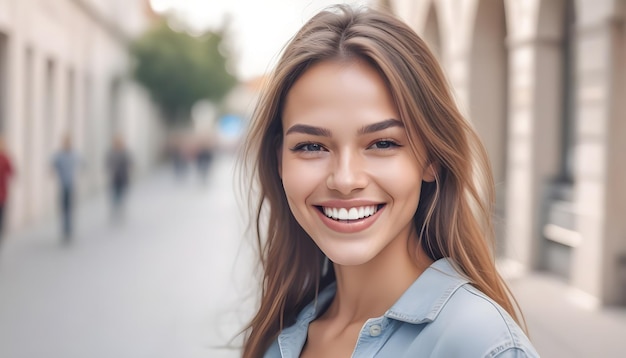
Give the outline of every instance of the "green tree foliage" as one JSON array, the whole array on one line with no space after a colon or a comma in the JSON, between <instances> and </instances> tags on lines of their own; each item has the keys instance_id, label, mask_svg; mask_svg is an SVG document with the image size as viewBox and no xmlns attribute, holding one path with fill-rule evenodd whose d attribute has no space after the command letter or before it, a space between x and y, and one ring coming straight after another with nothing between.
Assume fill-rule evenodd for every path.
<instances>
[{"instance_id":1,"label":"green tree foliage","mask_svg":"<svg viewBox=\"0 0 626 358\"><path fill-rule=\"evenodd\" d=\"M186 33L173 31L164 20L135 41L131 46L131 51L135 58L135 65L133 74L137 81L146 87L155 101L160 107L165 117L170 124L175 124L188 120L191 109L195 102L204 98L217 104L236 83L236 78L227 71L226 66L227 58L223 51L219 51L223 46L223 36L221 32L210 32L200 37L193 37Z\"/></svg>"}]
</instances>

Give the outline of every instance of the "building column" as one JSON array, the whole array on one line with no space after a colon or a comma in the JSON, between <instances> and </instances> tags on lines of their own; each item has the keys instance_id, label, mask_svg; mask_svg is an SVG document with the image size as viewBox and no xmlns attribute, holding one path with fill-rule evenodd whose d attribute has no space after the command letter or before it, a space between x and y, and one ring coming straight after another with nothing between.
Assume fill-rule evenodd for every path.
<instances>
[{"instance_id":1,"label":"building column","mask_svg":"<svg viewBox=\"0 0 626 358\"><path fill-rule=\"evenodd\" d=\"M541 207L547 183L555 177L558 171L559 135L558 131L561 115L561 75L560 40L556 35L539 35L532 38L513 38L509 43L510 69L510 96L508 146L507 174L509 182L507 190L506 245L506 257L521 264L526 269L536 268L539 264L542 217Z\"/></svg>"},{"instance_id":2,"label":"building column","mask_svg":"<svg viewBox=\"0 0 626 358\"><path fill-rule=\"evenodd\" d=\"M626 150L623 137L626 132L626 112L624 102L626 96L625 81L624 19L613 14L601 14L591 11L580 11L580 25L577 32L579 38L577 74L580 80L577 101L578 122L576 129L577 145L576 149L575 194L578 230L582 238L581 243L573 253L572 266L572 284L597 299L599 304L626 303L626 221L623 216L626 211L626 171L623 154ZM595 5L583 4L590 7Z\"/></svg>"}]
</instances>

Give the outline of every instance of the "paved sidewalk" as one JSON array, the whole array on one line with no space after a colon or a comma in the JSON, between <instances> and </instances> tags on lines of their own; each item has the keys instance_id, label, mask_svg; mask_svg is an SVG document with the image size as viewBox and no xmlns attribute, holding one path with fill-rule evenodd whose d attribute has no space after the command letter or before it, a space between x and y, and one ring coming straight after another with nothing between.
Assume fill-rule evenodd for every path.
<instances>
[{"instance_id":1,"label":"paved sidewalk","mask_svg":"<svg viewBox=\"0 0 626 358\"><path fill-rule=\"evenodd\" d=\"M242 238L242 223L233 193L232 157L217 157L208 185L204 187L195 177L176 185L170 172L164 171L140 181L132 188L126 221L120 225L110 223L106 198L102 196L80 205L75 243L68 247L61 246L56 221L34 226L8 238L0 255L0 357L5 358L208 358L239 358L238 350L224 348L250 315L250 299L253 287L250 283L251 255L247 244Z\"/></svg>"},{"instance_id":2,"label":"paved sidewalk","mask_svg":"<svg viewBox=\"0 0 626 358\"><path fill-rule=\"evenodd\" d=\"M588 297L581 293L574 290L563 282L547 274L539 273L534 273L527 276L509 281L524 312L529 328L531 338L542 358L621 358L626 357L626 308L622 307L606 308L601 309L590 307Z\"/></svg>"}]
</instances>

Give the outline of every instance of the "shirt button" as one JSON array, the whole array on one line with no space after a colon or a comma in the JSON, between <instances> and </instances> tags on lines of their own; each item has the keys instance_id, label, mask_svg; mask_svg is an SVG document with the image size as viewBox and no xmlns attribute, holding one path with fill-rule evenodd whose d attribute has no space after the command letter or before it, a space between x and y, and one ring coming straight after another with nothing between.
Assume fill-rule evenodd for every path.
<instances>
[{"instance_id":1,"label":"shirt button","mask_svg":"<svg viewBox=\"0 0 626 358\"><path fill-rule=\"evenodd\" d=\"M382 331L382 329L380 325L376 324L371 326L370 325L369 332L372 337L376 337L380 335Z\"/></svg>"}]
</instances>

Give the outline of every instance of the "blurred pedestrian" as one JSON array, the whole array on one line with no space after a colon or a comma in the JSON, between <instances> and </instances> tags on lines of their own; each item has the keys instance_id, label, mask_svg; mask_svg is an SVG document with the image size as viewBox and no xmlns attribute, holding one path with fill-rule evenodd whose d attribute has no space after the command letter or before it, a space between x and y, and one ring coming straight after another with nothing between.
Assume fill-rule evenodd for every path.
<instances>
[{"instance_id":1,"label":"blurred pedestrian","mask_svg":"<svg viewBox=\"0 0 626 358\"><path fill-rule=\"evenodd\" d=\"M495 264L489 244L493 242L492 216L494 187L485 149L475 131L460 112L439 64L424 41L406 24L388 13L343 5L321 12L308 21L286 46L263 96L257 105L244 152L251 192L259 193L254 220L262 271L261 300L244 338L243 358L350 357L361 358L382 357L539 357L523 330L523 320Z\"/></svg>"},{"instance_id":2,"label":"blurred pedestrian","mask_svg":"<svg viewBox=\"0 0 626 358\"><path fill-rule=\"evenodd\" d=\"M132 165L132 159L123 139L121 135L117 135L114 139L110 150L107 156L107 167L109 175L109 182L111 205L111 216L113 220L118 220L122 218L124 214L125 199L129 184Z\"/></svg>"},{"instance_id":3,"label":"blurred pedestrian","mask_svg":"<svg viewBox=\"0 0 626 358\"><path fill-rule=\"evenodd\" d=\"M187 161L183 138L179 135L177 136L172 136L168 142L167 150L167 154L172 166L175 178L180 181L184 178L186 172L187 166Z\"/></svg>"},{"instance_id":4,"label":"blurred pedestrian","mask_svg":"<svg viewBox=\"0 0 626 358\"><path fill-rule=\"evenodd\" d=\"M60 150L53 156L53 169L57 177L59 188L59 205L61 212L62 236L62 242L65 244L70 244L72 239L73 229L73 216L74 198L78 171L79 171L82 164L81 159L72 147L71 135L67 135L63 138Z\"/></svg>"},{"instance_id":5,"label":"blurred pedestrian","mask_svg":"<svg viewBox=\"0 0 626 358\"><path fill-rule=\"evenodd\" d=\"M4 139L0 137L0 246L1 248L4 234L4 224L6 208L6 204L8 197L8 190L9 182L10 178L14 175L14 170L13 165L10 159L5 146Z\"/></svg>"},{"instance_id":6,"label":"blurred pedestrian","mask_svg":"<svg viewBox=\"0 0 626 358\"><path fill-rule=\"evenodd\" d=\"M206 140L200 140L197 148L195 153L196 157L196 163L198 171L202 184L206 184L207 179L209 170L214 156L213 149L211 143Z\"/></svg>"}]
</instances>

